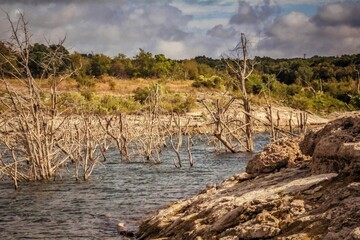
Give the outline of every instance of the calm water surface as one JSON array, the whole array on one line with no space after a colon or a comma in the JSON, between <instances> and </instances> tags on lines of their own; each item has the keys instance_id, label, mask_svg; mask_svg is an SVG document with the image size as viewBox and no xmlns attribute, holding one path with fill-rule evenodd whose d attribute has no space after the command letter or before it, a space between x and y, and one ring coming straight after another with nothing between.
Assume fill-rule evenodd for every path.
<instances>
[{"instance_id":1,"label":"calm water surface","mask_svg":"<svg viewBox=\"0 0 360 240\"><path fill-rule=\"evenodd\" d=\"M192 149L194 161L194 166L190 169L184 157L184 166L181 170L174 168L172 160L174 155L168 150L163 151L162 156L163 163L156 165L137 163L126 164L121 162L115 150L110 151L108 160L94 172L89 181L85 182L77 182L72 179L65 179L44 183L24 183L20 185L20 189L15 191L11 183L7 181L0 181L0 239L120 239L116 229L117 222L125 222L129 230L136 231L141 221L159 208L179 199L196 194L209 183L218 183L236 173L244 171L247 161L254 155L250 154L232 154L228 153L216 154L210 149L204 150L204 144L199 144ZM258 135L256 143L256 150L260 151L269 140L265 135Z\"/></svg>"}]
</instances>

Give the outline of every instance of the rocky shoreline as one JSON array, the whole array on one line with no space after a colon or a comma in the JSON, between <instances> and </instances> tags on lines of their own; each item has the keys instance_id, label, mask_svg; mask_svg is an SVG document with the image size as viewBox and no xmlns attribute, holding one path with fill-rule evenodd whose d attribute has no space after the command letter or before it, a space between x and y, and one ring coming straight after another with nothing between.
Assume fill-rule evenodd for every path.
<instances>
[{"instance_id":1,"label":"rocky shoreline","mask_svg":"<svg viewBox=\"0 0 360 240\"><path fill-rule=\"evenodd\" d=\"M135 235L140 239L235 239L360 239L360 112L355 112L349 116L332 121L319 131L308 135L303 139L282 139L271 144L253 159L249 163L245 172L234 176L217 186L210 186L194 197L173 203L163 209L142 223L139 232Z\"/></svg>"}]
</instances>

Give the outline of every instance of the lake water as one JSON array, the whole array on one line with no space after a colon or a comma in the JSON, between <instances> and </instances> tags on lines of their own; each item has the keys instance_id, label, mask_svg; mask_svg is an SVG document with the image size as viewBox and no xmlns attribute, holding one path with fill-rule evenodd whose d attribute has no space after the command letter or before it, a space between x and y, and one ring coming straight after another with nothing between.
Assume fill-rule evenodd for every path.
<instances>
[{"instance_id":1,"label":"lake water","mask_svg":"<svg viewBox=\"0 0 360 240\"><path fill-rule=\"evenodd\" d=\"M118 222L125 222L128 229L132 231L136 231L141 221L161 207L165 206L173 201L196 194L209 183L219 183L226 178L243 171L248 161L254 155L245 153L234 154L228 153L214 153L212 149L206 148L205 144L201 142L192 148L194 166L190 169L184 157L183 168L178 169L173 166L173 153L167 148L162 153L163 163L155 165L139 163L121 163L114 148L110 153L108 159L103 166L99 165L88 182L77 182L72 179L65 179L42 183L36 182L20 184L20 190L14 190L11 182L0 179L0 239L120 239L116 227ZM268 143L268 136L259 134L256 139L256 151L260 150Z\"/></svg>"}]
</instances>

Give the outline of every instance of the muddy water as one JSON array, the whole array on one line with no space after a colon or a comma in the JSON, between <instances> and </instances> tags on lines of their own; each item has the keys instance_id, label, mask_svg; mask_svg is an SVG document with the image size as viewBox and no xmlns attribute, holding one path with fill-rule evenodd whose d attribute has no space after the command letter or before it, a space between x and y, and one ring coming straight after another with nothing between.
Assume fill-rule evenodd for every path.
<instances>
[{"instance_id":1,"label":"muddy water","mask_svg":"<svg viewBox=\"0 0 360 240\"><path fill-rule=\"evenodd\" d=\"M107 161L94 172L89 181L85 182L77 182L72 179L63 179L45 183L26 183L21 185L18 191L13 190L12 184L5 180L0 180L0 239L120 239L115 226L120 222L125 222L129 230L136 231L140 221L161 207L171 202L197 193L209 183L219 183L224 179L236 173L243 171L252 154L216 154L210 149L204 150L206 144L202 143L193 148L194 167L189 168L185 160L183 169L176 169L172 164L173 154L167 150L162 152L163 163L156 165L137 163L126 164L121 162L113 148ZM265 135L258 135L256 142L256 149L259 150L269 141Z\"/></svg>"}]
</instances>

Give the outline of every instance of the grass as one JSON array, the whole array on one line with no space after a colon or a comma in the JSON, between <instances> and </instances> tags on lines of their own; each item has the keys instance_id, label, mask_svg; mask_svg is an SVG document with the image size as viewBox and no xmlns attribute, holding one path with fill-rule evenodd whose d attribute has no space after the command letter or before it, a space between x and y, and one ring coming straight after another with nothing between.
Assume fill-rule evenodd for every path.
<instances>
[{"instance_id":1,"label":"grass","mask_svg":"<svg viewBox=\"0 0 360 240\"><path fill-rule=\"evenodd\" d=\"M160 83L168 92L181 93L195 93L202 90L201 89L197 90L192 87L193 80L172 80L166 81L159 79L144 79L140 78L136 79L117 79L113 77L106 76L98 79L91 79L94 83L91 89L98 94L125 95L132 95L137 88L143 88L152 85L156 83ZM80 91L79 86L75 79L70 78L63 81L58 85L58 91L63 92L73 92ZM50 92L51 81L47 80L36 80L39 87L45 90L45 92ZM18 90L25 90L25 86L19 81L15 79L7 79L11 86ZM0 83L0 91L4 91L4 85Z\"/></svg>"},{"instance_id":2,"label":"grass","mask_svg":"<svg viewBox=\"0 0 360 240\"><path fill-rule=\"evenodd\" d=\"M194 87L194 80L175 80L153 79L144 79L140 78L134 79L119 79L108 76L104 76L100 78L86 78L85 81L91 83L86 85L82 85L73 78L66 79L59 84L57 88L59 94L71 93L68 97L72 94L78 93L86 98L86 96L95 95L100 99L104 96L111 96L120 97L123 99L134 100L128 96L134 96L137 89L141 89L150 88L158 82L163 90L164 97L168 103L166 106L170 109L174 108L176 109L181 106L186 109L190 106L195 105L196 98L217 98L224 93L224 89L220 88ZM315 97L306 92L299 90L290 95L283 93L287 93L287 88L292 89L291 87L276 82L277 84L271 93L274 106L279 105L284 105L307 111L310 111L322 115L326 115L330 112L342 110L347 110L345 104L325 94L320 95ZM263 106L267 104L263 94L255 94L250 91L249 95L253 104ZM36 80L39 87L43 89L44 95L50 94L50 90L51 84L50 80ZM26 91L25 85L17 79L7 79L11 86L20 92ZM4 92L4 85L0 83L0 92ZM120 102L131 106L130 102L124 102L122 99Z\"/></svg>"}]
</instances>

